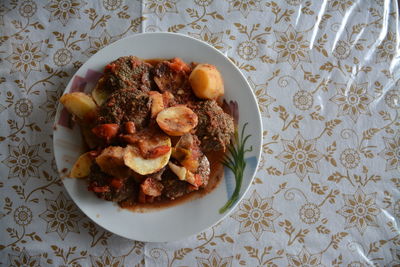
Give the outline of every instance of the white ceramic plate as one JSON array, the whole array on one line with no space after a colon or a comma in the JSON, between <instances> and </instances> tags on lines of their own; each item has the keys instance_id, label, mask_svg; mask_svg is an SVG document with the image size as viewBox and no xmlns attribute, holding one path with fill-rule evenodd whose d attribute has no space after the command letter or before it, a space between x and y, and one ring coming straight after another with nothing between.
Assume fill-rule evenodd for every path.
<instances>
[{"instance_id":1,"label":"white ceramic plate","mask_svg":"<svg viewBox=\"0 0 400 267\"><path fill-rule=\"evenodd\" d=\"M246 192L250 186L258 165L261 151L262 131L261 119L256 99L244 76L236 66L220 52L206 43L184 35L168 33L146 33L132 36L120 40L102 49L87 61L76 73L69 83L64 92L79 91L90 92L99 78L106 64L122 56L133 55L143 58L167 58L180 57L186 62L202 62L216 65L222 74L225 85L225 98L228 102L232 101L237 102L239 117L238 130L242 129L243 125L247 122L246 132L251 135L247 143L247 147L252 146L252 151L246 154L245 160L247 164L244 174L239 196L239 201ZM91 192L87 192L87 186L84 180L63 178L64 185L71 197L82 211L97 224L110 231L121 236L134 240L159 242L177 240L195 234L212 226L229 214L236 205L238 201L224 213L219 213L219 209L225 204L232 194L235 187L235 177L226 167L224 177L219 186L210 193L201 198L178 205L145 213L137 213L122 209L113 203L99 199ZM60 104L57 110L54 130L54 150L57 166L61 176L65 176L83 150L82 140L78 126L71 123L69 115Z\"/></svg>"}]
</instances>

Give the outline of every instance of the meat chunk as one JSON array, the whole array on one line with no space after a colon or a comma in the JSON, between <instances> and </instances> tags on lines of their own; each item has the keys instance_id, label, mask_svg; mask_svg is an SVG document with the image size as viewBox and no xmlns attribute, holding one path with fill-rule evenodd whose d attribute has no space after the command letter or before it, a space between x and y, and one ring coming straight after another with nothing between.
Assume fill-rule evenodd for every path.
<instances>
[{"instance_id":1,"label":"meat chunk","mask_svg":"<svg viewBox=\"0 0 400 267\"><path fill-rule=\"evenodd\" d=\"M194 186L186 181L178 179L176 175L168 168L165 172L161 181L164 187L163 194L166 197L170 199L174 199L182 196L198 189ZM194 173L195 177L200 177L201 181L201 185L200 188L204 188L208 183L209 178L210 174L210 165L208 160L206 156L202 155L199 161L199 166L196 172Z\"/></svg>"},{"instance_id":2,"label":"meat chunk","mask_svg":"<svg viewBox=\"0 0 400 267\"><path fill-rule=\"evenodd\" d=\"M112 123L121 124L125 122L133 122L136 128L140 129L144 127L148 124L150 117L151 111L151 101L147 93L138 90L126 89L122 89L124 90L119 90L113 93L107 100L99 109L97 123L99 124Z\"/></svg>"},{"instance_id":3,"label":"meat chunk","mask_svg":"<svg viewBox=\"0 0 400 267\"><path fill-rule=\"evenodd\" d=\"M96 194L100 198L110 201L116 202L120 202L129 200L133 201L137 195L137 187L135 183L134 179L126 177L124 178L119 178L121 184L117 187L113 185L113 177L101 171L100 167L96 164L92 164L91 171L88 177L88 189ZM105 190L97 190L99 189L107 189Z\"/></svg>"},{"instance_id":4,"label":"meat chunk","mask_svg":"<svg viewBox=\"0 0 400 267\"><path fill-rule=\"evenodd\" d=\"M199 166L196 172L196 174L197 174L201 177L202 183L200 187L203 188L208 184L210 173L210 164L208 158L204 155L200 158L199 162Z\"/></svg>"},{"instance_id":5,"label":"meat chunk","mask_svg":"<svg viewBox=\"0 0 400 267\"><path fill-rule=\"evenodd\" d=\"M149 64L133 56L124 56L110 63L105 67L104 74L104 87L108 90L114 91L117 90L129 88L136 88L143 91L149 91L151 87L150 77L152 66Z\"/></svg>"},{"instance_id":6,"label":"meat chunk","mask_svg":"<svg viewBox=\"0 0 400 267\"><path fill-rule=\"evenodd\" d=\"M199 138L201 142L201 147L204 152L213 151L225 151L226 147L230 142L231 138L234 133L234 125L233 118L222 110L222 108L218 105L216 101L212 100L208 100L206 101L202 101L195 105L194 110L198 117L198 125L196 129L196 134Z\"/></svg>"},{"instance_id":7,"label":"meat chunk","mask_svg":"<svg viewBox=\"0 0 400 267\"><path fill-rule=\"evenodd\" d=\"M174 199L182 196L195 190L195 188L185 181L183 181L179 180L175 174L168 168L165 172L161 181L164 187L163 194L166 198L170 199Z\"/></svg>"},{"instance_id":8,"label":"meat chunk","mask_svg":"<svg viewBox=\"0 0 400 267\"><path fill-rule=\"evenodd\" d=\"M186 104L189 102L194 100L195 98L194 94L190 86L187 72L181 70L171 69L171 63L167 61L164 61L157 64L153 70L154 76L154 80L156 84L161 92L168 92L172 93L177 104Z\"/></svg>"}]
</instances>

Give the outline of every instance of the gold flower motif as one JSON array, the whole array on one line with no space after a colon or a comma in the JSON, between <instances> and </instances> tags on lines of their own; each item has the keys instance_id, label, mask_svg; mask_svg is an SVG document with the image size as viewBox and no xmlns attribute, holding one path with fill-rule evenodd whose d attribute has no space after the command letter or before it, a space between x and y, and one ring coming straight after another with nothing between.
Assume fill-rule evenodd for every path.
<instances>
[{"instance_id":1,"label":"gold flower motif","mask_svg":"<svg viewBox=\"0 0 400 267\"><path fill-rule=\"evenodd\" d=\"M313 224L317 222L319 220L320 216L320 210L318 206L316 204L312 203L306 203L300 208L299 212L300 218L304 223L309 224Z\"/></svg>"},{"instance_id":2,"label":"gold flower motif","mask_svg":"<svg viewBox=\"0 0 400 267\"><path fill-rule=\"evenodd\" d=\"M72 59L72 54L68 49L64 48L61 48L57 50L53 56L53 60L56 65L61 67L67 65Z\"/></svg>"},{"instance_id":3,"label":"gold flower motif","mask_svg":"<svg viewBox=\"0 0 400 267\"><path fill-rule=\"evenodd\" d=\"M308 92L304 90L298 90L293 97L293 102L295 107L301 110L308 110L312 107L313 103L313 95Z\"/></svg>"},{"instance_id":4,"label":"gold flower motif","mask_svg":"<svg viewBox=\"0 0 400 267\"><path fill-rule=\"evenodd\" d=\"M214 0L194 0L195 4L197 4L197 5L205 7L210 5L213 1Z\"/></svg>"},{"instance_id":5,"label":"gold flower motif","mask_svg":"<svg viewBox=\"0 0 400 267\"><path fill-rule=\"evenodd\" d=\"M239 234L241 233L250 232L258 241L264 231L271 232L275 232L273 221L282 214L272 208L273 204L274 197L268 198L263 198L254 190L252 194L249 199L246 199L241 202L238 209L236 211L231 217L240 222Z\"/></svg>"},{"instance_id":6,"label":"gold flower motif","mask_svg":"<svg viewBox=\"0 0 400 267\"><path fill-rule=\"evenodd\" d=\"M400 108L400 90L396 89L390 89L385 95L385 101L386 105L387 105L391 108L396 109Z\"/></svg>"},{"instance_id":7,"label":"gold flower motif","mask_svg":"<svg viewBox=\"0 0 400 267\"><path fill-rule=\"evenodd\" d=\"M27 18L31 17L35 14L37 10L37 6L36 3L30 0L25 0L27 1L23 1L19 7L19 12L21 16Z\"/></svg>"},{"instance_id":8,"label":"gold flower motif","mask_svg":"<svg viewBox=\"0 0 400 267\"><path fill-rule=\"evenodd\" d=\"M176 5L177 1L178 0L146 0L145 5L145 9L143 13L145 14L149 14L153 13L161 20L162 20L166 13L178 13Z\"/></svg>"},{"instance_id":9,"label":"gold flower motif","mask_svg":"<svg viewBox=\"0 0 400 267\"><path fill-rule=\"evenodd\" d=\"M0 25L4 25L4 14L8 12L9 11L11 10L4 5L5 4L0 4Z\"/></svg>"},{"instance_id":10,"label":"gold flower motif","mask_svg":"<svg viewBox=\"0 0 400 267\"><path fill-rule=\"evenodd\" d=\"M26 78L32 70L36 71L40 71L41 67L40 63L44 58L48 56L41 51L42 41L35 42L31 42L27 36L22 44L12 43L13 50L12 54L5 59L12 64L11 73L18 72L22 72L23 76Z\"/></svg>"},{"instance_id":11,"label":"gold flower motif","mask_svg":"<svg viewBox=\"0 0 400 267\"><path fill-rule=\"evenodd\" d=\"M111 254L108 250L109 249L105 249L105 250L101 256L96 256L90 255L92 266L97 267L120 267L124 266L124 262L125 256L120 256L116 257Z\"/></svg>"},{"instance_id":12,"label":"gold flower motif","mask_svg":"<svg viewBox=\"0 0 400 267\"><path fill-rule=\"evenodd\" d=\"M30 254L25 250L27 249L23 248L19 255L16 255L8 254L10 262L10 266L15 267L25 266L36 267L40 266L40 259L41 255L30 256Z\"/></svg>"},{"instance_id":13,"label":"gold flower motif","mask_svg":"<svg viewBox=\"0 0 400 267\"><path fill-rule=\"evenodd\" d=\"M22 118L28 117L32 112L33 108L33 104L32 101L26 98L21 98L15 103L14 110L17 116L21 117Z\"/></svg>"},{"instance_id":14,"label":"gold flower motif","mask_svg":"<svg viewBox=\"0 0 400 267\"><path fill-rule=\"evenodd\" d=\"M79 11L83 6L87 4L86 2L77 0L51 0L44 8L50 12L51 14L49 20L49 22L56 20L59 20L63 25L64 26L67 24L70 19L76 18L80 19L80 15Z\"/></svg>"},{"instance_id":15,"label":"gold flower motif","mask_svg":"<svg viewBox=\"0 0 400 267\"><path fill-rule=\"evenodd\" d=\"M118 9L122 4L122 0L103 0L103 2L102 2L105 9L111 11Z\"/></svg>"},{"instance_id":16,"label":"gold flower motif","mask_svg":"<svg viewBox=\"0 0 400 267\"><path fill-rule=\"evenodd\" d=\"M389 31L385 39L377 48L378 49L376 63L384 62L388 62L389 63L395 56L398 50L398 46L396 43L396 38L394 33Z\"/></svg>"},{"instance_id":17,"label":"gold flower motif","mask_svg":"<svg viewBox=\"0 0 400 267\"><path fill-rule=\"evenodd\" d=\"M347 9L353 5L353 0L329 0L328 5L328 10L331 11L338 11L343 15L345 14Z\"/></svg>"},{"instance_id":18,"label":"gold flower motif","mask_svg":"<svg viewBox=\"0 0 400 267\"><path fill-rule=\"evenodd\" d=\"M371 114L368 105L375 99L367 93L368 83L364 83L358 84L353 82L348 89L345 84L338 84L340 85L337 89L337 94L330 99L333 103L337 104L339 109L338 116L343 116L347 115L356 123L360 114L365 114L371 116Z\"/></svg>"},{"instance_id":19,"label":"gold flower motif","mask_svg":"<svg viewBox=\"0 0 400 267\"><path fill-rule=\"evenodd\" d=\"M389 138L383 137L383 140L385 145L385 149L380 152L379 155L386 160L386 171L391 170L393 170L397 168L400 168L400 132L399 130L393 138Z\"/></svg>"},{"instance_id":20,"label":"gold flower motif","mask_svg":"<svg viewBox=\"0 0 400 267\"><path fill-rule=\"evenodd\" d=\"M216 32L214 33L209 30L207 26L204 26L200 33L193 33L189 32L188 34L191 36L206 42L210 44L223 52L226 52L230 47L229 45L223 42L223 38L224 32Z\"/></svg>"},{"instance_id":21,"label":"gold flower motif","mask_svg":"<svg viewBox=\"0 0 400 267\"><path fill-rule=\"evenodd\" d=\"M90 47L83 52L87 57L91 56L104 47L115 41L113 37L106 31L108 30L104 30L99 37L93 37L89 36L89 41Z\"/></svg>"},{"instance_id":22,"label":"gold flower motif","mask_svg":"<svg viewBox=\"0 0 400 267\"><path fill-rule=\"evenodd\" d=\"M39 172L38 168L45 162L43 158L38 155L40 145L35 145L29 146L24 138L19 145L15 146L9 145L9 156L1 162L9 167L9 171L8 178L19 178L24 186L30 177L35 177L39 178Z\"/></svg>"},{"instance_id":23,"label":"gold flower motif","mask_svg":"<svg viewBox=\"0 0 400 267\"><path fill-rule=\"evenodd\" d=\"M348 169L352 169L356 168L359 165L360 161L360 156L358 152L356 150L349 148L350 149L346 149L341 153L340 158L340 160L343 166Z\"/></svg>"},{"instance_id":24,"label":"gold flower motif","mask_svg":"<svg viewBox=\"0 0 400 267\"><path fill-rule=\"evenodd\" d=\"M258 49L257 44L256 44L252 41L243 41L245 42L241 42L238 47L236 52L242 59L247 60L251 60L257 57L258 53Z\"/></svg>"},{"instance_id":25,"label":"gold flower motif","mask_svg":"<svg viewBox=\"0 0 400 267\"><path fill-rule=\"evenodd\" d=\"M21 226L26 226L30 224L32 220L32 214L31 210L27 207L23 205L24 206L20 206L14 210L14 219L15 223Z\"/></svg>"},{"instance_id":26,"label":"gold flower motif","mask_svg":"<svg viewBox=\"0 0 400 267\"><path fill-rule=\"evenodd\" d=\"M340 60L341 60L345 59L349 57L351 51L351 47L349 43L345 41L341 40L339 40L333 51L333 56Z\"/></svg>"},{"instance_id":27,"label":"gold flower motif","mask_svg":"<svg viewBox=\"0 0 400 267\"><path fill-rule=\"evenodd\" d=\"M295 31L292 25L290 25L285 32L274 31L275 33L276 41L273 46L273 50L278 53L277 58L277 62L283 62L287 61L291 65L294 70L301 61L306 62L310 62L309 51L309 43L304 37L304 35L299 32Z\"/></svg>"},{"instance_id":28,"label":"gold flower motif","mask_svg":"<svg viewBox=\"0 0 400 267\"><path fill-rule=\"evenodd\" d=\"M276 99L267 94L267 84L255 84L255 82L249 77L248 76L248 80L257 98L259 107L261 113L267 117L270 117L269 109L269 105L276 101Z\"/></svg>"},{"instance_id":29,"label":"gold flower motif","mask_svg":"<svg viewBox=\"0 0 400 267\"><path fill-rule=\"evenodd\" d=\"M46 233L57 232L61 239L64 240L67 234L71 232L79 233L78 223L80 219L80 215L73 202L66 199L63 193L61 192L56 200L45 199L46 203L46 210L38 216L47 222L47 226Z\"/></svg>"},{"instance_id":30,"label":"gold flower motif","mask_svg":"<svg viewBox=\"0 0 400 267\"><path fill-rule=\"evenodd\" d=\"M346 218L345 229L356 227L362 236L368 226L379 227L376 221L376 216L380 213L380 209L376 204L376 194L378 193L365 194L359 186L354 195L352 194L343 194L345 205L336 212Z\"/></svg>"},{"instance_id":31,"label":"gold flower motif","mask_svg":"<svg viewBox=\"0 0 400 267\"><path fill-rule=\"evenodd\" d=\"M302 249L297 255L287 254L286 254L289 265L291 267L307 266L312 267L310 266L317 267L322 267L326 265L321 264L321 259L322 255L321 253L313 254L310 253L304 245Z\"/></svg>"},{"instance_id":32,"label":"gold flower motif","mask_svg":"<svg viewBox=\"0 0 400 267\"><path fill-rule=\"evenodd\" d=\"M227 257L223 257L219 256L215 249L214 249L208 258L204 258L196 257L197 262L197 266L202 267L228 267L232 266L232 260L233 256Z\"/></svg>"},{"instance_id":33,"label":"gold flower motif","mask_svg":"<svg viewBox=\"0 0 400 267\"><path fill-rule=\"evenodd\" d=\"M240 11L245 18L247 18L247 17L251 11L262 11L261 3L260 0L228 0L229 4L229 7L228 12L236 11Z\"/></svg>"},{"instance_id":34,"label":"gold flower motif","mask_svg":"<svg viewBox=\"0 0 400 267\"><path fill-rule=\"evenodd\" d=\"M317 162L322 158L322 154L316 149L316 139L306 140L304 139L299 132L298 132L294 140L282 140L282 142L284 149L276 158L285 163L284 174L295 173L302 181L307 173L319 173Z\"/></svg>"},{"instance_id":35,"label":"gold flower motif","mask_svg":"<svg viewBox=\"0 0 400 267\"><path fill-rule=\"evenodd\" d=\"M73 63L73 67L76 69L78 69L84 64L80 61L76 61Z\"/></svg>"},{"instance_id":36,"label":"gold flower motif","mask_svg":"<svg viewBox=\"0 0 400 267\"><path fill-rule=\"evenodd\" d=\"M58 90L46 90L46 98L47 96L46 102L39 106L40 110L41 109L46 113L46 117L45 122L47 123L53 120L55 116L57 108L58 101L60 97L65 86L63 83L61 83Z\"/></svg>"}]
</instances>

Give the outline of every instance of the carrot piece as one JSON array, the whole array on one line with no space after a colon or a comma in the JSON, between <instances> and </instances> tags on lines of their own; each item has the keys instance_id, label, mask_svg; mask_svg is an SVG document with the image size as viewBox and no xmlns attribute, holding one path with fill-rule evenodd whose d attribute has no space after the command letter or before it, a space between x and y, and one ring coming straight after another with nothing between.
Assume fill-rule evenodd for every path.
<instances>
[{"instance_id":1,"label":"carrot piece","mask_svg":"<svg viewBox=\"0 0 400 267\"><path fill-rule=\"evenodd\" d=\"M93 128L92 131L96 136L107 141L108 141L117 135L119 129L119 125L117 124L102 124Z\"/></svg>"},{"instance_id":2,"label":"carrot piece","mask_svg":"<svg viewBox=\"0 0 400 267\"><path fill-rule=\"evenodd\" d=\"M112 72L115 72L115 70L117 66L117 65L113 63L109 63L111 64L106 65L104 71L107 71L108 70Z\"/></svg>"},{"instance_id":3,"label":"carrot piece","mask_svg":"<svg viewBox=\"0 0 400 267\"><path fill-rule=\"evenodd\" d=\"M127 134L134 134L136 132L136 128L134 122L130 121L129 121L124 124L125 130Z\"/></svg>"},{"instance_id":4,"label":"carrot piece","mask_svg":"<svg viewBox=\"0 0 400 267\"><path fill-rule=\"evenodd\" d=\"M95 186L92 188L92 192L93 191L97 193L100 193L109 192L110 190L109 186Z\"/></svg>"},{"instance_id":5,"label":"carrot piece","mask_svg":"<svg viewBox=\"0 0 400 267\"><path fill-rule=\"evenodd\" d=\"M122 179L117 178L113 178L111 181L110 185L111 183L111 187L112 186L117 189L121 188L124 184Z\"/></svg>"},{"instance_id":6,"label":"carrot piece","mask_svg":"<svg viewBox=\"0 0 400 267\"><path fill-rule=\"evenodd\" d=\"M179 58L173 58L170 64L169 63L170 68L171 68L176 71L181 71L188 72L190 71L190 67L183 61Z\"/></svg>"},{"instance_id":7,"label":"carrot piece","mask_svg":"<svg viewBox=\"0 0 400 267\"><path fill-rule=\"evenodd\" d=\"M154 148L150 150L146 153L145 158L151 158L149 159L156 158L157 158L169 152L171 148L171 147L166 145L162 145Z\"/></svg>"}]
</instances>

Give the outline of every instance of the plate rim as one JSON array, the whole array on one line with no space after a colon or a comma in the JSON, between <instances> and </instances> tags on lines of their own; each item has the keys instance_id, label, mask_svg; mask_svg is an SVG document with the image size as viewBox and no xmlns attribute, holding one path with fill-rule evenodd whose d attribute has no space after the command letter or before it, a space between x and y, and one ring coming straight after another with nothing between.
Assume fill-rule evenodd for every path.
<instances>
[{"instance_id":1,"label":"plate rim","mask_svg":"<svg viewBox=\"0 0 400 267\"><path fill-rule=\"evenodd\" d=\"M61 95L61 96L65 94L67 89L71 87L74 77L83 69L88 69L88 62L100 52L118 43L125 42L130 39L139 38L152 35L176 36L189 39L209 48L223 56L229 64L238 73L240 73L241 77L246 83L247 87L252 99L257 105L255 109L257 110L256 117L260 127L259 131L260 139L255 141L256 145L260 148L257 154L255 154L257 161L254 170L251 174L251 178L248 185L244 190L243 193L233 205L216 221L203 229L194 231L190 235L186 234L175 238L169 238L165 239L161 238L157 240L146 240L124 236L105 227L98 223L95 216L90 216L84 211L82 209L71 195L65 183L65 180L70 178L64 178L62 173L59 169L55 155L56 147L56 139L53 138L53 146L55 163L57 168L57 171L63 183L65 190L74 203L81 211L81 212L93 222L106 230L116 235L132 240L147 242L167 242L180 240L195 235L208 229L218 224L233 212L248 192L256 175L261 158L262 152L261 145L262 147L262 140L263 124L260 111L258 107L258 102L254 92L248 80L239 68L222 52L206 42L185 34L168 32L145 32L143 33L136 33L117 40L99 50L82 64L79 69L74 72ZM59 118L62 107L61 103L58 101L56 113L53 126L57 126L57 119ZM57 131L57 127L53 127L53 135ZM158 211L150 211L154 213ZM218 186L222 186L220 183Z\"/></svg>"}]
</instances>

